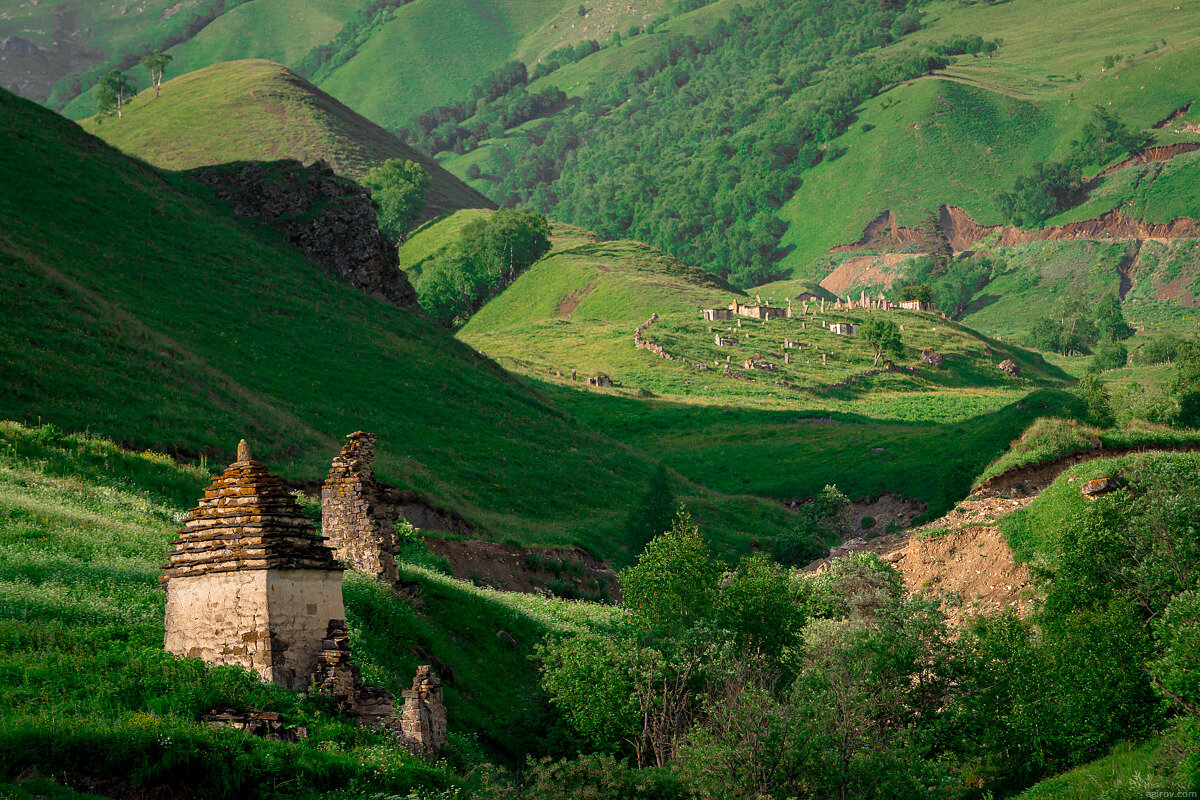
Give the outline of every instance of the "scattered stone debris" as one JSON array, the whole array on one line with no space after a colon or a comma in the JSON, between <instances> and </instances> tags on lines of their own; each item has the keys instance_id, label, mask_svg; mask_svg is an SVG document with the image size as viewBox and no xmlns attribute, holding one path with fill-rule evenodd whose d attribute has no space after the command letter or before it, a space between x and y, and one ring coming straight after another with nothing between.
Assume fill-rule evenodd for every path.
<instances>
[{"instance_id":1,"label":"scattered stone debris","mask_svg":"<svg viewBox=\"0 0 1200 800\"><path fill-rule=\"evenodd\" d=\"M1126 483L1120 476L1110 476L1093 479L1086 482L1081 488L1081 492L1085 497L1093 498L1107 494L1124 487Z\"/></svg>"},{"instance_id":2,"label":"scattered stone debris","mask_svg":"<svg viewBox=\"0 0 1200 800\"><path fill-rule=\"evenodd\" d=\"M239 711L229 708L220 708L212 711L202 717L203 721L212 724L225 725L258 737L294 742L307 737L308 733L307 728L303 726L288 728L282 722L281 715L275 712L249 711Z\"/></svg>"},{"instance_id":3,"label":"scattered stone debris","mask_svg":"<svg viewBox=\"0 0 1200 800\"><path fill-rule=\"evenodd\" d=\"M589 386L604 388L610 388L616 386L609 376L603 373L601 373L588 378L587 382Z\"/></svg>"}]
</instances>

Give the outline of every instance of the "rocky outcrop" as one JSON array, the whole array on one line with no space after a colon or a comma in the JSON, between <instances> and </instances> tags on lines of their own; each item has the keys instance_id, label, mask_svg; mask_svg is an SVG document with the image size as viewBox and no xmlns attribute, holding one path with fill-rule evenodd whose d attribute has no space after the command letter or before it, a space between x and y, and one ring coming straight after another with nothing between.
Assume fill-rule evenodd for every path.
<instances>
[{"instance_id":1,"label":"rocky outcrop","mask_svg":"<svg viewBox=\"0 0 1200 800\"><path fill-rule=\"evenodd\" d=\"M944 356L932 348L927 348L921 351L921 361L935 367L941 367L944 362Z\"/></svg>"},{"instance_id":2,"label":"rocky outcrop","mask_svg":"<svg viewBox=\"0 0 1200 800\"><path fill-rule=\"evenodd\" d=\"M1020 377L1021 373L1019 366L1011 360L1005 359L998 364L998 369L1013 377Z\"/></svg>"},{"instance_id":3,"label":"rocky outcrop","mask_svg":"<svg viewBox=\"0 0 1200 800\"><path fill-rule=\"evenodd\" d=\"M307 167L294 160L266 163L253 161L191 170L191 176L214 187L219 198L231 205L235 214L266 224L285 238L293 246L356 288L394 305L420 315L416 294L405 273L399 269L396 248L380 232L369 191L353 181L336 175L326 163L319 161Z\"/></svg>"},{"instance_id":4,"label":"rocky outcrop","mask_svg":"<svg viewBox=\"0 0 1200 800\"><path fill-rule=\"evenodd\" d=\"M25 57L33 57L40 51L35 43L29 40L13 35L11 35L0 41L0 51L9 54Z\"/></svg>"}]
</instances>

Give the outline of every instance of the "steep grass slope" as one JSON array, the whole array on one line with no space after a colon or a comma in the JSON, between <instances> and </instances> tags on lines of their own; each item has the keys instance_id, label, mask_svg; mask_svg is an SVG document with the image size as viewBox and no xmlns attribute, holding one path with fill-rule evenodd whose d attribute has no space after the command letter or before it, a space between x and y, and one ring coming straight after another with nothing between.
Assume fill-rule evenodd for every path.
<instances>
[{"instance_id":1,"label":"steep grass slope","mask_svg":"<svg viewBox=\"0 0 1200 800\"><path fill-rule=\"evenodd\" d=\"M422 220L459 208L492 207L492 203L426 157L279 64L259 59L217 64L166 82L159 97L151 90L142 91L121 117L94 117L82 122L83 127L124 151L162 168L183 169L238 160L294 158L306 162L324 158L339 173L356 178L390 157L419 161L432 176Z\"/></svg>"},{"instance_id":2,"label":"steep grass slope","mask_svg":"<svg viewBox=\"0 0 1200 800\"><path fill-rule=\"evenodd\" d=\"M123 156L68 121L6 93L0 96L0 135L11 144L0 153L0 167L10 174L35 170L41 177L24 192L0 197L0 214L12 222L0 235L2 305L0 351L8 389L0 399L0 415L22 421L44 420L161 450L226 457L238 439L246 436L266 461L291 477L321 478L343 435L362 428L379 434L380 474L459 510L497 539L511 537L523 542L579 542L607 556L619 554L624 522L656 465L586 430L525 385L435 327L329 278L263 228L247 228L218 208L194 199L195 186ZM750 538L790 526L788 512L753 499L719 496L685 483L679 488L723 546L737 548Z\"/></svg>"},{"instance_id":3,"label":"steep grass slope","mask_svg":"<svg viewBox=\"0 0 1200 800\"><path fill-rule=\"evenodd\" d=\"M961 57L943 73L892 88L861 106L856 124L834 142L829 151L836 154L807 172L803 184L779 215L790 224L782 244L794 248L779 264L799 276L827 247L856 240L867 223L886 208L895 212L901 225L916 225L941 203L963 207L981 224L1000 223L996 197L1037 162L1065 157L1095 105L1103 105L1134 129L1145 129L1200 95L1200 82L1193 68L1200 45L1194 38L1198 10L1164 0L1140 4L1133 14L1127 4L1107 0L1015 1L999 4L930 3L922 30L911 37L914 42L942 40L957 35L979 34L1004 40L994 55ZM1195 172L1180 177L1180 188L1136 209L1135 217L1158 222L1200 213L1190 190ZM1105 202L1088 204L1086 217L1071 211L1051 223L1095 216L1117 206L1130 195L1116 191ZM1164 143L1200 137L1165 130L1153 132ZM1092 190L1095 195L1128 177L1117 172ZM1117 56L1122 60L1106 68L1104 59Z\"/></svg>"},{"instance_id":4,"label":"steep grass slope","mask_svg":"<svg viewBox=\"0 0 1200 800\"><path fill-rule=\"evenodd\" d=\"M180 466L162 454L129 452L96 437L65 436L50 426L32 429L0 422L0 666L7 678L0 687L0 794L11 796L5 783L36 770L45 775L127 779L147 786L187 784L202 796L272 797L281 785L308 791L404 792L418 786L439 786L456 781L445 766L430 766L388 745L388 739L358 731L296 694L261 685L256 676L230 668L207 668L197 660L180 660L162 651L164 592L158 577L180 519L211 478L196 466ZM417 664L434 662L443 674L453 753L477 739L495 755L519 758L535 750L553 714L533 690L537 680L531 649L546 635L606 625L616 608L485 590L408 564L402 576L420 585L421 605L400 601L385 586L349 572L342 583L353 655L367 679L397 693L409 686ZM266 741L199 722L199 716L218 706L278 711L287 725L307 724L310 738L295 744ZM513 646L494 635L505 629Z\"/></svg>"},{"instance_id":5,"label":"steep grass slope","mask_svg":"<svg viewBox=\"0 0 1200 800\"><path fill-rule=\"evenodd\" d=\"M483 76L515 57L523 39L565 7L579 7L559 0L493 0L483 3L466 0L418 0L395 9L388 21L375 30L354 56L320 84L321 88L385 127L397 127L424 109L462 99Z\"/></svg>"}]
</instances>

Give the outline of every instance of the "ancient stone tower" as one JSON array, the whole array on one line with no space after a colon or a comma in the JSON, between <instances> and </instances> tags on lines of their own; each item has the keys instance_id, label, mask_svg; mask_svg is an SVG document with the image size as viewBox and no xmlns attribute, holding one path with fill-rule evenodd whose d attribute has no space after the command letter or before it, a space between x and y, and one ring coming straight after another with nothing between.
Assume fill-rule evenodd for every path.
<instances>
[{"instance_id":1,"label":"ancient stone tower","mask_svg":"<svg viewBox=\"0 0 1200 800\"><path fill-rule=\"evenodd\" d=\"M384 499L382 488L377 482L373 470L375 434L358 431L347 436L348 442L333 461L331 470L322 489L322 530L337 558L355 570L393 583L398 577L395 555L397 547L395 525L397 514L394 507Z\"/></svg>"},{"instance_id":2,"label":"ancient stone tower","mask_svg":"<svg viewBox=\"0 0 1200 800\"><path fill-rule=\"evenodd\" d=\"M252 460L245 441L239 443L237 459L206 491L197 508L192 509L173 546L163 580L166 591L165 649L182 656L201 658L212 664L238 664L257 672L263 680L295 691L306 688L317 664L331 620L344 620L340 567L287 488L261 464Z\"/></svg>"},{"instance_id":3,"label":"ancient stone tower","mask_svg":"<svg viewBox=\"0 0 1200 800\"><path fill-rule=\"evenodd\" d=\"M411 690L402 691L404 702L400 718L402 736L408 746L416 752L431 755L439 752L446 742L446 712L443 702L442 686L429 666L419 666Z\"/></svg>"}]
</instances>

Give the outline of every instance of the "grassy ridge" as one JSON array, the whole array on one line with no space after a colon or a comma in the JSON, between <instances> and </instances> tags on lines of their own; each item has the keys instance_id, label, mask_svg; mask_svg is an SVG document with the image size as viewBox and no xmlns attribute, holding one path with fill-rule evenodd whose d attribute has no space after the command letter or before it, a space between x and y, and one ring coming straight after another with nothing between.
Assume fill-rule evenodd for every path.
<instances>
[{"instance_id":1,"label":"grassy ridge","mask_svg":"<svg viewBox=\"0 0 1200 800\"><path fill-rule=\"evenodd\" d=\"M251 60L222 63L167 81L157 99L151 89L141 93L121 117L94 117L83 122L83 127L122 150L163 168L183 169L238 160L294 158L306 162L324 158L339 173L357 178L389 157L418 160L432 176L422 220L461 208L491 207L492 203L433 162L282 66L269 61Z\"/></svg>"},{"instance_id":2,"label":"grassy ridge","mask_svg":"<svg viewBox=\"0 0 1200 800\"><path fill-rule=\"evenodd\" d=\"M364 428L380 435L379 474L459 510L498 539L510 537L522 542L577 542L607 556L620 553L624 521L656 465L588 431L524 384L429 324L330 279L264 229L248 230L215 208L194 199L186 178L163 175L114 151L70 123L9 94L0 97L0 132L14 145L0 153L0 167L16 173L37 164L42 178L21 195L0 197L0 212L15 223L0 236L4 322L0 329L0 355L9 389L0 400L0 416L23 421L52 421L68 429L92 431L159 450L227 457L238 438L247 437L265 462L293 477L321 478L345 433ZM787 512L748 498L725 498L684 483L679 489L698 509L710 507L714 537L735 550L753 537L790 524Z\"/></svg>"}]
</instances>

